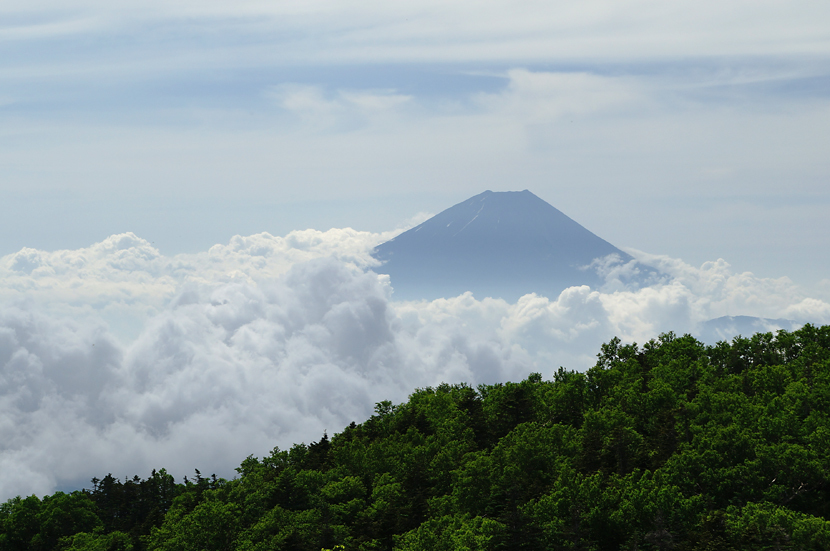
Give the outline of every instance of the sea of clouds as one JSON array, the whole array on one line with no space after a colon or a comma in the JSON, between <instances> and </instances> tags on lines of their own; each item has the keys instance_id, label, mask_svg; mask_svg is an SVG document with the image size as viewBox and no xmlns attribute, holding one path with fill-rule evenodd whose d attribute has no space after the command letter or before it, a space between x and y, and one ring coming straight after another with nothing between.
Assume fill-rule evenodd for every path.
<instances>
[{"instance_id":1,"label":"sea of clouds","mask_svg":"<svg viewBox=\"0 0 830 551\"><path fill-rule=\"evenodd\" d=\"M676 259L631 251L638 261L665 274L657 284L643 288L626 288L620 274L632 266L607 269L605 288L572 287L553 298L527 294L515 303L468 294L429 302L397 302L387 276L375 275L370 250L395 234L334 229L295 231L281 238L265 233L235 238L197 254L163 255L147 241L131 233L114 235L87 248L49 252L26 248L0 260L0 499L88 486L92 476L147 476L152 468L165 467L178 478L194 470L231 478L242 459L251 454L258 456L339 431L351 421L365 421L379 400L403 401L415 389L445 382L478 384L521 379L533 371L548 377L560 366L581 371L592 365L600 345L614 336L642 343L664 331L696 332L705 320L735 314L830 323L830 303L810 296L786 278L765 279L734 271L723 259L696 268Z\"/></svg>"}]
</instances>

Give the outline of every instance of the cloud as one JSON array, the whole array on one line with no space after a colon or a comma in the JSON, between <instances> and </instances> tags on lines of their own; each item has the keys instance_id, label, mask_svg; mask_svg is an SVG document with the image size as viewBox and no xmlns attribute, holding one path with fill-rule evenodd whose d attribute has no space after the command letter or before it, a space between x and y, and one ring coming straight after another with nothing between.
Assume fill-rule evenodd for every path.
<instances>
[{"instance_id":1,"label":"cloud","mask_svg":"<svg viewBox=\"0 0 830 551\"><path fill-rule=\"evenodd\" d=\"M247 453L265 454L272 446L317 438L326 429L333 431L371 414L373 402L385 399L403 400L414 388L450 381L498 380L505 378L504 369L517 370L509 347L456 330L437 339L429 323L411 325L406 329L389 302L390 289L381 277L343 261L329 257L298 263L281 277L256 283L242 277L226 281L188 280L160 313L152 317L134 342L121 348L101 325L94 327L11 308L0 321L3 429L0 462L10 475L4 478L0 494L47 492L62 484L83 484L92 476L116 469L142 471L164 464L180 475L195 466L227 476Z\"/></svg>"},{"instance_id":2,"label":"cloud","mask_svg":"<svg viewBox=\"0 0 830 551\"><path fill-rule=\"evenodd\" d=\"M222 281L258 281L275 278L299 262L331 255L349 264L363 268L371 267L376 262L368 255L375 245L392 237L396 231L384 233L362 232L347 228L326 231L308 230L292 231L282 238L263 233L244 237L235 235L227 245L215 245L206 252L165 257L150 243L132 233L117 234L87 248L49 252L26 248L0 259L0 298L7 302L29 305L50 314L103 319L115 325L120 338L130 340L148 319L162 311L183 285Z\"/></svg>"},{"instance_id":3,"label":"cloud","mask_svg":"<svg viewBox=\"0 0 830 551\"><path fill-rule=\"evenodd\" d=\"M433 301L395 302L387 277L372 273L368 250L386 235L343 229L324 232L308 230L277 237L267 234L238 236L203 253L166 257L135 234L118 234L84 249L51 252L26 249L0 259L3 307L0 311L0 443L0 497L84 486L93 476L147 474L151 468L166 467L178 477L198 469L228 477L247 454L264 455L274 446L318 439L324 430L337 432L350 422L365 420L379 400L403 401L413 389L448 382L489 383L522 378L534 370L549 376L559 366L582 370L592 365L600 344L615 336L642 343L665 330L692 331L711 316L746 314L775 318L790 315L818 323L830 322L830 306L784 279L771 280L734 272L721 260L696 268L675 259L632 251L641 263L662 269L665 279L642 289L572 287L553 298L527 294L515 303L467 294ZM109 322L115 312L134 316L137 329L130 337Z\"/></svg>"},{"instance_id":4,"label":"cloud","mask_svg":"<svg viewBox=\"0 0 830 551\"><path fill-rule=\"evenodd\" d=\"M349 2L312 1L300 3L285 1L270 2L250 1L231 4L213 1L195 2L128 1L115 4L94 0L75 2L69 10L64 3L46 0L24 2L18 0L5 2L0 12L10 16L46 14L55 19L53 33L63 33L59 23L85 17L105 18L107 32L145 26L159 28L165 22L183 22L207 35L218 27L235 33L267 37L266 43L290 44L279 52L288 62L330 60L371 62L517 59L649 57L711 55L737 55L827 52L828 42L827 28L819 23L828 19L827 7L819 3L803 1L786 4L776 0L759 1L751 4L679 1L669 6L649 0L631 0L610 3L605 0L550 4L535 2L514 3L458 1L451 4L432 1L384 3L354 0Z\"/></svg>"},{"instance_id":5,"label":"cloud","mask_svg":"<svg viewBox=\"0 0 830 551\"><path fill-rule=\"evenodd\" d=\"M0 26L0 42L44 39L89 34L101 31L104 23L99 17L89 16L80 18L72 16L67 17L63 15L54 19L31 21L25 20L17 24Z\"/></svg>"},{"instance_id":6,"label":"cloud","mask_svg":"<svg viewBox=\"0 0 830 551\"><path fill-rule=\"evenodd\" d=\"M384 120L392 116L412 100L411 96L400 94L392 90L338 90L333 93L327 93L321 86L287 83L270 87L264 94L284 110L294 115L305 125L317 130L328 130L351 131L368 126L382 125Z\"/></svg>"},{"instance_id":7,"label":"cloud","mask_svg":"<svg viewBox=\"0 0 830 551\"><path fill-rule=\"evenodd\" d=\"M556 122L564 117L583 116L620 108L645 99L642 92L638 90L635 84L627 79L616 77L607 77L581 72L534 72L523 69L514 69L507 72L509 83L505 90L497 94L481 94L477 100L490 111L499 113L523 124L535 124Z\"/></svg>"},{"instance_id":8,"label":"cloud","mask_svg":"<svg viewBox=\"0 0 830 551\"><path fill-rule=\"evenodd\" d=\"M70 247L127 229L188 251L205 247L238 231L284 233L296 227L355 224L378 230L411 213L411 196L443 197L416 207L434 209L488 189L529 188L599 235L613 237L615 244L667 252L697 262L720 256L763 275L783 275L820 280L830 261L812 253L826 247L828 232L811 231L823 223L827 199L826 128L830 126L830 110L821 83L827 67L822 58L644 60L606 64L583 61L534 63L527 59L451 65L340 65L338 61L284 66L276 52L295 51L281 43L263 52L233 50L261 45L260 37L243 34L229 44L213 42L234 33L215 32L202 42L191 37L188 23L176 44L199 44L198 55L165 49L156 60L135 47L165 42L154 34L179 27L171 23L119 42L112 59L98 59L109 48L99 48L78 60L48 58L59 73L51 77L40 73L45 61L17 60L8 75L35 70L37 78L15 77L3 93L21 100L2 110L0 165L6 167L0 186L8 198L1 207L0 248L7 253L25 246ZM348 216L355 203L382 199L396 206ZM343 204L335 221L318 203ZM53 44L42 51L76 52ZM193 65L201 54L209 61Z\"/></svg>"}]
</instances>

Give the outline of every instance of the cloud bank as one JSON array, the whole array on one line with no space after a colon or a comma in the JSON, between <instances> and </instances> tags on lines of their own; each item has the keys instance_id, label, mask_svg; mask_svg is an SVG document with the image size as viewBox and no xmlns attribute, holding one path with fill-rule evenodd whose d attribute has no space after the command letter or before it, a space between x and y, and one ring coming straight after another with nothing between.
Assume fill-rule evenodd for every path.
<instances>
[{"instance_id":1,"label":"cloud bank","mask_svg":"<svg viewBox=\"0 0 830 551\"><path fill-rule=\"evenodd\" d=\"M632 251L639 262L659 269L666 275L661 283L641 289L624 289L610 272L605 288L572 287L553 298L527 294L515 303L468 294L429 302L398 302L388 279L372 272L371 248L392 235L336 229L325 232L308 230L277 237L265 233L241 237L198 254L166 256L135 234L117 234L88 248L48 252L28 248L0 259L0 443L0 498L85 486L94 475L133 476L164 466L178 477L198 469L228 477L247 454L264 455L275 445L285 448L298 441L308 442L370 416L374 403L386 399L402 402L413 389L445 382L489 383L522 378L535 370L547 377L560 366L581 370L591 366L600 344L615 336L641 343L663 331L694 332L701 322L718 316L739 314L825 323L830 322L830 303L808 296L788 279L765 279L734 271L722 259L696 268L679 260Z\"/></svg>"}]
</instances>

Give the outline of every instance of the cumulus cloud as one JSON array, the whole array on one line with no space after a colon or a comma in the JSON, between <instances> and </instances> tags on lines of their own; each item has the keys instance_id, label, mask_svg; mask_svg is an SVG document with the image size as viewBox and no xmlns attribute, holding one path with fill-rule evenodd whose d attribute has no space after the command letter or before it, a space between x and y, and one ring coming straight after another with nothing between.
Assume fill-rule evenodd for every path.
<instances>
[{"instance_id":1,"label":"cumulus cloud","mask_svg":"<svg viewBox=\"0 0 830 551\"><path fill-rule=\"evenodd\" d=\"M157 314L170 302L184 284L241 280L253 282L276 277L284 273L294 264L316 258L331 256L353 266L368 268L376 262L368 255L375 245L393 236L395 231L380 234L346 229L292 231L283 238L264 233L248 236L234 236L227 245L215 245L206 252L165 257L147 241L131 233L114 235L87 248L49 252L26 248L0 259L0 299L13 304L36 304L39 310L52 314L94 318L98 316L111 323L119 336L128 340L134 337L145 321Z\"/></svg>"},{"instance_id":2,"label":"cumulus cloud","mask_svg":"<svg viewBox=\"0 0 830 551\"><path fill-rule=\"evenodd\" d=\"M662 331L692 332L705 320L722 315L746 314L773 318L790 316L818 323L830 321L830 304L805 294L787 279L771 280L735 272L722 260L695 268L675 259L631 251L642 265L661 270L663 279L640 289L572 287L553 298L527 294L514 303L466 294L433 301L396 302L388 277L372 273L371 247L391 235L339 229L322 232L309 230L278 237L266 234L236 237L201 254L163 256L145 240L131 234L116 235L84 249L47 252L28 248L0 259L0 288L5 306L0 311L0 469L0 497L84 486L92 476L144 474L163 465L180 477L195 468L228 477L247 454L264 455L274 446L312 440L369 416L377 400L403 401L413 389L448 382L489 383L522 378L534 370L549 376L559 365L580 370L591 366L601 343L615 336L642 343ZM130 335L111 320L131 315L136 329Z\"/></svg>"}]
</instances>

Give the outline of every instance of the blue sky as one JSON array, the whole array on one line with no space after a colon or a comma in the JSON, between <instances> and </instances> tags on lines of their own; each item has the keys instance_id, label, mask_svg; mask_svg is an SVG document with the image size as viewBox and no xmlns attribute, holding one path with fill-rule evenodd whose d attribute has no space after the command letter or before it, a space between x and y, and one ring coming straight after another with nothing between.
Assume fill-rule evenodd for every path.
<instances>
[{"instance_id":1,"label":"blue sky","mask_svg":"<svg viewBox=\"0 0 830 551\"><path fill-rule=\"evenodd\" d=\"M134 231L168 253L203 250L238 234L347 226L370 231L389 230L421 212L436 212L483 190L529 189L615 245L679 257L694 264L723 257L741 270L813 284L830 274L828 225L830 161L830 8L819 2L508 2L235 2L88 2L5 2L0 11L0 235L0 252L7 254L26 246L46 249L82 247L122 231Z\"/></svg>"}]
</instances>

